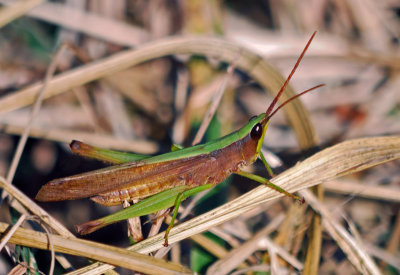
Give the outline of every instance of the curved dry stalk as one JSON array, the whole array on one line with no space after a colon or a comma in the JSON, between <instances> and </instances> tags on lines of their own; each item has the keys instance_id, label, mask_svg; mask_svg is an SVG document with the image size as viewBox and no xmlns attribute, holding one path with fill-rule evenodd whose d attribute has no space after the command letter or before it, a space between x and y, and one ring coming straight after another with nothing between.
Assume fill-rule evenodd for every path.
<instances>
[{"instance_id":1,"label":"curved dry stalk","mask_svg":"<svg viewBox=\"0 0 400 275\"><path fill-rule=\"evenodd\" d=\"M142 46L137 49L121 52L110 57L88 64L76 69L60 74L50 81L47 89L46 96L50 97L69 90L112 73L125 69L129 67L161 56L175 54L201 54L219 59L230 63L234 62L237 67L245 71L266 89L273 93L277 92L284 81L283 77L271 66L259 56L251 51L233 43L214 38L178 37L170 38L150 43ZM298 138L299 142L301 148L307 148L315 144L316 138L306 110L299 100L295 100L284 109L287 115L288 119ZM41 83L37 83L6 97L0 99L0 113L12 110L32 103L33 99L40 88ZM293 90L289 86L281 98L282 102L294 95Z\"/></svg>"},{"instance_id":2,"label":"curved dry stalk","mask_svg":"<svg viewBox=\"0 0 400 275\"><path fill-rule=\"evenodd\" d=\"M236 67L245 71L264 88L274 94L279 90L284 80L280 73L265 61L262 57L239 45L222 39L205 37L184 37L172 37L148 43L141 46L134 50L123 51L106 58L96 61L87 64L60 74L56 76L49 82L45 98L49 98L103 77L149 60L169 55L178 54L198 54L216 58L229 63L235 62ZM299 100L294 100L291 104L287 105L284 109L290 124L298 137L301 148L307 148L314 145L315 139L315 135L309 119L308 113ZM32 104L42 84L39 82L0 99L0 114L7 112ZM293 89L287 87L285 92L280 99L280 103L295 95ZM237 58L239 52L241 55Z\"/></svg>"},{"instance_id":3,"label":"curved dry stalk","mask_svg":"<svg viewBox=\"0 0 400 275\"><path fill-rule=\"evenodd\" d=\"M346 141L326 149L297 164L297 165L273 178L272 182L282 187L291 192L310 187L338 177L353 173L393 160L400 158L400 136L391 136L389 137L383 137L365 138ZM194 218L173 228L170 233L169 238L170 243L174 243L191 236L202 232L212 227L222 223L258 206L260 204L283 195L263 186L260 186L236 199L202 215ZM164 241L164 234L159 234L128 248L141 253L147 253L161 248ZM98 264L91 269L87 268L92 275L95 272L101 273L113 267L104 265ZM82 270L78 270L76 274L82 274ZM338 226L344 231L344 227Z\"/></svg>"}]
</instances>

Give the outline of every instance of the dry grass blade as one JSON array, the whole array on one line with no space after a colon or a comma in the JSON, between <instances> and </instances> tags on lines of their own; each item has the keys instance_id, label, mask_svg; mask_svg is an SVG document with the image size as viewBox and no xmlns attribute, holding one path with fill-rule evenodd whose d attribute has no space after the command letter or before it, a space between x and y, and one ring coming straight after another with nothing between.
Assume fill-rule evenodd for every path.
<instances>
[{"instance_id":1,"label":"dry grass blade","mask_svg":"<svg viewBox=\"0 0 400 275\"><path fill-rule=\"evenodd\" d=\"M32 111L29 121L22 134L20 139L9 170L6 177L8 182L12 182L13 178L19 162L22 155L23 150L27 141L31 127L33 122L37 116L42 104L42 103L48 84L52 77L57 67L58 61L60 57L66 49L65 44L59 48L53 60L49 66L46 72L45 78L43 84L38 93Z\"/></svg>"},{"instance_id":2,"label":"dry grass blade","mask_svg":"<svg viewBox=\"0 0 400 275\"><path fill-rule=\"evenodd\" d=\"M210 133L226 133L243 124L251 115L260 113L268 102L261 91L278 91L305 42L306 37L318 27L318 33L291 84L298 92L321 82L327 87L300 99L313 116L312 125L306 110L298 101L285 108L286 120L280 114L272 120L264 144L277 151L284 163L291 165L296 148L308 149L319 144L331 146L345 140L363 137L400 135L398 95L400 60L398 56L400 34L398 8L393 1L328 1L310 1L305 5L303 1L207 1L82 1L0 0L0 129L0 175L7 175L14 148L29 119L29 106L33 104L44 81L38 82L46 71L49 54L55 46L67 41L79 49L78 59L91 61L82 67L73 55L63 56L60 63L60 74L50 81L49 96L29 132L28 146L21 158L24 166L17 169L15 185L29 195L48 179L75 173L76 163L64 159L64 150L42 139L68 143L72 139L79 139L99 147L149 154L169 150L160 148L172 137L172 143L186 144L222 78L221 70L224 64L232 64L238 55L237 74L228 81L230 87L221 104L217 123ZM259 224L266 216L272 219L278 214L286 216L271 244L258 248L242 265L252 264L251 268L236 270L237 274L251 271L286 272L300 272L310 275L334 273L389 273L400 266L397 253L400 241L400 212L392 207L400 200L398 160L352 176L332 180L328 179L397 157L398 144L385 152L387 159L376 152L370 143L369 148L344 149L333 156L334 151L311 162L312 167L295 167L273 180L294 189L313 185L314 196L305 191L309 205L298 206L281 199L260 203L273 197L274 192L265 189L255 190L236 201L236 205L226 204L230 213L210 211L202 220L195 219L172 232L172 237L184 238L186 233L192 240L203 242L203 235L194 233L207 230L228 242L231 248L223 251L217 246L206 247L214 252L199 250L203 253L227 254L234 250L243 258L240 251L255 234ZM24 215L35 213L61 235L73 237L64 227L103 213L88 207L76 217L74 208L67 212L51 208L55 216L64 218L58 222L13 187L5 186L17 198L4 202ZM294 270L290 262L283 268L277 246L288 249L305 262L302 271ZM128 240L121 233L100 235L108 231L119 230L118 226L105 229L91 237L107 242L114 238L122 247ZM205 268L183 248L177 259L197 272ZM75 273L114 272L108 264L97 263ZM155 237L133 248L143 251L155 249L162 237ZM73 93L51 98L55 94L84 89L88 97L78 104ZM222 269L239 262L238 258L226 256L220 262ZM26 258L20 257L18 268L36 271ZM235 176L229 190L246 188L237 185L242 178ZM5 275L12 267L6 258L0 272ZM349 158L349 154L366 156L376 162ZM217 34L219 39L189 36L200 33L208 35ZM130 142L131 125L140 141ZM107 92L111 89L126 98L122 100ZM261 253L270 262L259 266ZM113 109L126 110L131 116L115 113ZM39 261L39 268L46 271L49 264ZM349 217L345 228L339 225L343 217ZM12 183L11 177L7 177L0 185ZM174 92L180 101L172 105ZM43 253L32 249L34 258ZM282 100L294 94L291 89ZM230 218L229 222L209 228ZM130 136L111 137L117 133ZM63 267L70 266L65 257ZM329 240L323 240L322 229ZM189 253L197 254L196 246ZM173 37L177 32L186 36ZM68 255L58 254L57 260ZM291 153L279 154L281 149ZM334 209L329 213L324 207Z\"/></svg>"},{"instance_id":3,"label":"dry grass blade","mask_svg":"<svg viewBox=\"0 0 400 275\"><path fill-rule=\"evenodd\" d=\"M22 214L17 221L7 233L5 236L4 235L0 244L0 251L2 251L4 247L7 243L14 233L21 225L25 220L26 219L26 215L24 214Z\"/></svg>"},{"instance_id":4,"label":"dry grass blade","mask_svg":"<svg viewBox=\"0 0 400 275\"><path fill-rule=\"evenodd\" d=\"M211 102L211 104L205 115L201 124L192 143L192 145L196 145L196 144L200 143L209 125L209 124L217 109L221 100L227 85L229 79L232 75L234 71L235 66L234 63L228 67L227 72L224 77L222 81Z\"/></svg>"},{"instance_id":5,"label":"dry grass blade","mask_svg":"<svg viewBox=\"0 0 400 275\"><path fill-rule=\"evenodd\" d=\"M25 1L17 1L19 2L8 7L4 7L0 9L0 28L19 17L22 16L31 9L45 1L43 0L29 0Z\"/></svg>"},{"instance_id":6,"label":"dry grass blade","mask_svg":"<svg viewBox=\"0 0 400 275\"><path fill-rule=\"evenodd\" d=\"M379 270L371 258L367 253L365 249L357 243L355 239L334 219L324 205L318 201L314 195L308 190L302 190L301 193L307 201L313 208L317 212L321 214L322 218L322 223L325 228L335 240L341 248L347 255L350 262L357 268L360 273L367 274L381 274Z\"/></svg>"},{"instance_id":7,"label":"dry grass blade","mask_svg":"<svg viewBox=\"0 0 400 275\"><path fill-rule=\"evenodd\" d=\"M56 235L50 235L56 252L66 253L85 257L108 263L148 274L190 274L191 272L187 268L175 263L170 263L166 261L123 249L111 246L84 240L67 238ZM18 228L9 241L11 242L20 245L42 249L49 249L48 237L46 234L22 228ZM0 223L0 230L3 234L8 229L9 225L4 223Z\"/></svg>"},{"instance_id":8,"label":"dry grass blade","mask_svg":"<svg viewBox=\"0 0 400 275\"><path fill-rule=\"evenodd\" d=\"M398 270L399 273L400 269L400 258L393 254L385 250L373 245L367 244L363 243L365 244L363 244L365 248L370 255L375 257L389 264Z\"/></svg>"},{"instance_id":9,"label":"dry grass blade","mask_svg":"<svg viewBox=\"0 0 400 275\"><path fill-rule=\"evenodd\" d=\"M28 11L26 15L70 29L82 32L87 34L116 44L128 46L135 46L144 41L149 39L148 33L144 30L122 21L109 18L102 17L97 14L80 10L67 5L54 2L48 2L30 11ZM10 0L2 0L1 2L6 5L12 5ZM74 21L70 19L74 17Z\"/></svg>"},{"instance_id":10,"label":"dry grass blade","mask_svg":"<svg viewBox=\"0 0 400 275\"><path fill-rule=\"evenodd\" d=\"M216 262L209 267L206 274L226 274L230 272L235 268L244 268L238 265L243 262L252 254L257 250L261 248L260 246L260 242L263 242L268 234L275 230L278 225L283 221L284 217L283 215L278 215L270 224L256 234L250 239L246 241L243 245L232 250L226 255L224 255L224 258ZM296 267L301 270L303 267L301 263ZM269 239L268 242L272 242Z\"/></svg>"},{"instance_id":11,"label":"dry grass blade","mask_svg":"<svg viewBox=\"0 0 400 275\"><path fill-rule=\"evenodd\" d=\"M133 143L132 140L117 138L111 135L89 133L86 131L80 131L57 129L45 129L36 127L31 129L30 134L31 137L42 138L66 143L70 143L73 139L80 140L84 140L88 143L94 146L101 146L117 150L126 151L131 151L144 154L150 154L156 152L159 146L154 142L137 139ZM11 134L20 135L24 130L22 127L10 125L0 125L4 132Z\"/></svg>"},{"instance_id":12,"label":"dry grass blade","mask_svg":"<svg viewBox=\"0 0 400 275\"><path fill-rule=\"evenodd\" d=\"M61 74L53 78L48 84L45 96L50 97L69 90L73 88L105 76L111 73L116 72L146 61L152 59L166 55L186 53L187 54L202 54L206 56L211 56L230 63L235 62L237 68L241 69L247 72L268 91L277 92L284 81L282 77L277 71L258 55L236 44L219 39L211 38L174 37L144 45L136 50L121 52L110 57L80 67ZM307 113L300 101L296 100L285 108L290 123L294 126L294 130L299 138L301 147L305 148L313 144L314 137L314 133ZM38 83L5 97L0 100L0 112L5 112L31 104L36 96L42 84ZM289 86L284 94L281 98L283 101L295 94ZM240 55L238 59L238 52Z\"/></svg>"},{"instance_id":13,"label":"dry grass blade","mask_svg":"<svg viewBox=\"0 0 400 275\"><path fill-rule=\"evenodd\" d=\"M51 216L34 202L17 188L7 182L4 178L0 176L0 188L5 189L11 197L15 199L25 207L30 210L33 214L39 217L58 233L64 236L69 237L74 237L74 235L67 230L63 225Z\"/></svg>"},{"instance_id":14,"label":"dry grass blade","mask_svg":"<svg viewBox=\"0 0 400 275\"><path fill-rule=\"evenodd\" d=\"M380 137L357 139L343 142L339 144L326 149L316 154L284 172L272 179L273 183L284 188L290 192L293 192L313 186L335 178L360 171L386 162L400 158L400 136L392 136L390 137ZM173 228L170 233L169 238L171 244L191 236L202 232L212 227L222 223L256 207L263 203L283 195L263 186L260 186L238 198L202 215L192 219ZM130 249L142 253L147 253L161 248L164 241L164 234L159 234L131 247ZM107 270L107 266L97 265L89 272L103 272ZM344 227L338 226L344 231Z\"/></svg>"},{"instance_id":15,"label":"dry grass blade","mask_svg":"<svg viewBox=\"0 0 400 275\"><path fill-rule=\"evenodd\" d=\"M33 122L36 118L42 105L43 97L46 91L47 86L55 71L60 57L66 49L65 44L58 49L55 55L53 60L49 66L46 72L45 78L42 86L39 91L33 107L31 115L28 123L24 129L15 152L9 169L7 175L7 180L3 182L10 185L13 179L23 151L28 138L31 127ZM27 212L20 203L19 201L15 201L12 195L9 204L15 209L23 213ZM60 262L65 268L69 268L70 264L63 258ZM24 213L18 221L18 223L14 227L11 232L13 232L20 224L23 220L22 217L26 217ZM66 234L68 234L67 230L62 226L56 222L55 224ZM24 201L28 203L23 206L33 205L34 203L28 199ZM52 264L50 266L50 274L53 274L54 265L52 260ZM2 198L6 197L8 193L3 191ZM37 212L45 212L35 205L35 209L40 210ZM54 252L52 252L52 256L54 256ZM7 236L4 241L9 237Z\"/></svg>"},{"instance_id":16,"label":"dry grass blade","mask_svg":"<svg viewBox=\"0 0 400 275\"><path fill-rule=\"evenodd\" d=\"M344 142L324 150L316 154L286 171L275 177L272 182L290 192L294 192L306 188L322 183L333 178L357 172L385 162L400 158L400 136L382 137L358 139ZM178 241L190 236L204 231L211 227L219 224L253 208L262 203L273 199L282 196L274 191L263 186L261 186L222 206L207 213L175 227L171 230L170 239L171 243ZM146 240L134 246L135 250L146 253L158 248L163 244L163 235L158 235L150 239Z\"/></svg>"},{"instance_id":17,"label":"dry grass blade","mask_svg":"<svg viewBox=\"0 0 400 275\"><path fill-rule=\"evenodd\" d=\"M9 275L21 275L26 274L26 273L28 269L24 264L21 263L19 264L12 269L8 274Z\"/></svg>"},{"instance_id":18,"label":"dry grass blade","mask_svg":"<svg viewBox=\"0 0 400 275\"><path fill-rule=\"evenodd\" d=\"M364 184L360 184L354 181L348 180L344 181L334 181L325 183L324 186L325 190L328 191L343 194L350 194L356 196L364 197L373 199L377 199L386 201L390 201L400 203L400 188L394 188L383 186L368 186Z\"/></svg>"},{"instance_id":19,"label":"dry grass blade","mask_svg":"<svg viewBox=\"0 0 400 275\"><path fill-rule=\"evenodd\" d=\"M53 78L49 83L45 97L48 98L80 86L87 83L152 59L173 54L198 54L217 58L220 60L230 63L234 62L239 52L240 55L235 64L237 68L245 71L268 91L275 93L279 90L284 80L280 74L260 56L245 48L234 43L226 41L222 39L201 37L172 37L143 45L134 50L123 51L106 58L93 62L60 74ZM313 130L306 110L299 100L295 100L284 108L289 121L299 139L301 148L306 148L312 146L315 138ZM0 114L7 112L32 104L42 84L38 83L32 85L0 99ZM295 95L294 91L288 86L281 98L282 102Z\"/></svg>"}]
</instances>

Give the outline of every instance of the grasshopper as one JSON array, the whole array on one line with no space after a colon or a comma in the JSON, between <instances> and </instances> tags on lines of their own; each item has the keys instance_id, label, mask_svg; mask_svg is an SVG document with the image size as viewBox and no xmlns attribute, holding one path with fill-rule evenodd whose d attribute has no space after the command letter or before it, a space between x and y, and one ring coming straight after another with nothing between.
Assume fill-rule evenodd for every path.
<instances>
[{"instance_id":1,"label":"grasshopper","mask_svg":"<svg viewBox=\"0 0 400 275\"><path fill-rule=\"evenodd\" d=\"M274 109L315 35L315 32L309 40L284 84L269 106L266 112L254 117L245 125L237 131L213 141L155 156L149 156L123 153L97 148L75 141L71 143L71 149L79 154L112 162L118 165L59 179L52 180L41 188L36 197L40 201L57 201L79 199L89 197L97 203L108 206L120 204L126 200L130 201L138 199L142 200L129 207L105 217L78 225L76 230L81 234L87 234L113 223L133 217L143 216L160 210L174 206L174 210L171 221L165 233L165 246L168 246L168 235L177 216L180 204L184 199L216 185L224 180L233 173L238 174L266 185L273 189L300 201L300 198L271 183L268 179L243 171L242 167L250 165L257 159L261 159L270 175L272 175L272 171L261 151L262 144L271 118L284 106L294 99L324 85L319 85L305 91L289 99Z\"/></svg>"}]
</instances>

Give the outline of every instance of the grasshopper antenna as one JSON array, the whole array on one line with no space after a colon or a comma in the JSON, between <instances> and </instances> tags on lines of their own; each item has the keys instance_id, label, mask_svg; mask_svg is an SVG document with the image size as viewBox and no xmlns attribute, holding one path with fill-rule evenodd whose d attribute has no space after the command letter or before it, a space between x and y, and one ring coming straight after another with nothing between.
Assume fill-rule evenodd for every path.
<instances>
[{"instance_id":1,"label":"grasshopper antenna","mask_svg":"<svg viewBox=\"0 0 400 275\"><path fill-rule=\"evenodd\" d=\"M296 70L312 41L316 33L316 30L312 35L302 52L297 61L291 72L281 88L278 93L275 97L271 104L269 106L266 112L267 117L269 118L272 116L270 115L278 100L281 95L287 86L289 82ZM318 86L308 90L310 91L311 90L317 88ZM297 97L292 97L292 99L296 98ZM277 108L280 108L283 104L279 107ZM304 93L307 92L306 90ZM289 102L291 100L290 98Z\"/></svg>"},{"instance_id":2,"label":"grasshopper antenna","mask_svg":"<svg viewBox=\"0 0 400 275\"><path fill-rule=\"evenodd\" d=\"M315 86L300 93L290 98L277 107L272 113L268 115L267 120L269 120L273 115L277 113L277 111L281 109L283 107L288 103L297 98L311 91L321 87L325 86L325 84L320 84L316 86Z\"/></svg>"}]
</instances>

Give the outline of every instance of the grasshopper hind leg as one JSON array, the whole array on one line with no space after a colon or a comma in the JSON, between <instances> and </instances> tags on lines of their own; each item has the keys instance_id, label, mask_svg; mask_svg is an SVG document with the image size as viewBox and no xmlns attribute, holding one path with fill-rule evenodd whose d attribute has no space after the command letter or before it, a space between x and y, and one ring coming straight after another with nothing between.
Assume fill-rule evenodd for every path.
<instances>
[{"instance_id":1,"label":"grasshopper hind leg","mask_svg":"<svg viewBox=\"0 0 400 275\"><path fill-rule=\"evenodd\" d=\"M165 232L165 239L164 246L167 247L168 245L168 236L170 231L174 225L178 212L181 202L187 198L196 194L200 192L204 191L213 187L213 184L204 184L184 191L177 194L175 200L174 207L174 211L172 217L172 218L166 231Z\"/></svg>"},{"instance_id":2,"label":"grasshopper hind leg","mask_svg":"<svg viewBox=\"0 0 400 275\"><path fill-rule=\"evenodd\" d=\"M173 213L172 218L169 224L167 229L166 229L164 237L165 241L163 245L165 246L163 247L168 247L168 237L169 233L173 226L177 216L179 208L180 205L185 196L184 197L184 192L182 192L177 195L176 199Z\"/></svg>"}]
</instances>

